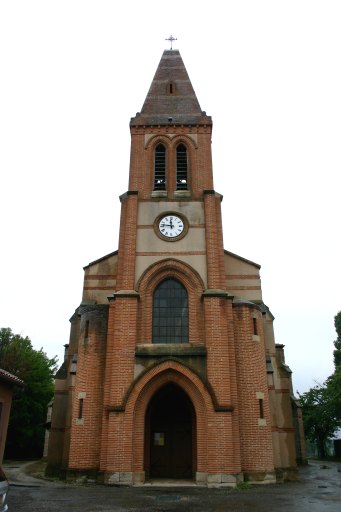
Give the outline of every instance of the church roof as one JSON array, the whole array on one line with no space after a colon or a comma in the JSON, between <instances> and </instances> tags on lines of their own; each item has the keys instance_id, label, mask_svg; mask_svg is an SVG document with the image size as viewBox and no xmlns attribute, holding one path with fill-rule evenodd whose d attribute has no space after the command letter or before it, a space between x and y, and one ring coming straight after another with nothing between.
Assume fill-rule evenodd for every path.
<instances>
[{"instance_id":1,"label":"church roof","mask_svg":"<svg viewBox=\"0 0 341 512\"><path fill-rule=\"evenodd\" d=\"M135 118L131 118L131 125L146 125L203 124L212 124L211 117L201 110L199 103L179 51L177 50L165 50L162 56L143 106L141 112L136 114Z\"/></svg>"},{"instance_id":2,"label":"church roof","mask_svg":"<svg viewBox=\"0 0 341 512\"><path fill-rule=\"evenodd\" d=\"M259 269L261 268L261 265L238 255L229 251L225 249L224 248L224 253L229 255L240 260L252 265Z\"/></svg>"},{"instance_id":3,"label":"church roof","mask_svg":"<svg viewBox=\"0 0 341 512\"><path fill-rule=\"evenodd\" d=\"M16 376L8 372L1 368L0 369L0 381L4 381L11 384L14 384L21 387L24 386L24 382Z\"/></svg>"}]
</instances>

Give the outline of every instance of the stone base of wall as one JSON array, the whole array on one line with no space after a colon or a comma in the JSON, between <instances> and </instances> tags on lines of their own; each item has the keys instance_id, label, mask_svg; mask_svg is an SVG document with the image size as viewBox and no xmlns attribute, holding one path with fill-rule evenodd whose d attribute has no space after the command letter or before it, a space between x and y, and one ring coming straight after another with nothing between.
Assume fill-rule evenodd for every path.
<instances>
[{"instance_id":1,"label":"stone base of wall","mask_svg":"<svg viewBox=\"0 0 341 512\"><path fill-rule=\"evenodd\" d=\"M239 483L243 481L243 474L230 474L220 473L212 474L196 472L196 482L198 485L202 485L206 486L210 488L225 487L236 487Z\"/></svg>"},{"instance_id":2,"label":"stone base of wall","mask_svg":"<svg viewBox=\"0 0 341 512\"><path fill-rule=\"evenodd\" d=\"M278 468L274 471L257 472L257 471L234 474L217 473L212 474L201 472L197 472L193 481L193 485L204 486L209 488L234 487L243 482L247 482L251 484L267 484L280 483L297 480L299 476L297 467L292 467L288 468ZM48 467L46 471L46 476L53 477L57 476L70 482L85 483L95 483L116 486L140 486L146 484L145 472L120 472L106 473L97 469L84 469L80 470L74 469L64 469L53 467ZM172 479L167 479L170 485Z\"/></svg>"},{"instance_id":3,"label":"stone base of wall","mask_svg":"<svg viewBox=\"0 0 341 512\"><path fill-rule=\"evenodd\" d=\"M274 471L255 471L247 472L248 471L244 472L244 481L249 483L252 484L271 484L276 483L276 472Z\"/></svg>"},{"instance_id":4,"label":"stone base of wall","mask_svg":"<svg viewBox=\"0 0 341 512\"><path fill-rule=\"evenodd\" d=\"M276 473L276 479L277 483L282 483L288 481L295 481L299 479L299 475L298 468L296 467L290 467L288 468L277 468L275 469Z\"/></svg>"},{"instance_id":5,"label":"stone base of wall","mask_svg":"<svg viewBox=\"0 0 341 512\"><path fill-rule=\"evenodd\" d=\"M111 473L106 473L104 479L104 483L108 485L121 486L130 486L134 485L134 473L132 472L115 472Z\"/></svg>"},{"instance_id":6,"label":"stone base of wall","mask_svg":"<svg viewBox=\"0 0 341 512\"><path fill-rule=\"evenodd\" d=\"M74 469L60 470L60 478L65 480L69 482L75 482L80 484L85 483L83 484L90 483L104 483L104 474L99 469L91 468L85 469Z\"/></svg>"},{"instance_id":7,"label":"stone base of wall","mask_svg":"<svg viewBox=\"0 0 341 512\"><path fill-rule=\"evenodd\" d=\"M210 474L201 472L197 472L193 481L193 485L206 486L210 488L221 487L235 487L244 480L243 475L241 474L223 474L219 473L215 474ZM106 485L123 486L140 486L149 483L145 479L145 472L116 472L112 473L106 473L104 476L104 482ZM166 479L168 484L171 484L172 479ZM175 478L175 486L177 481Z\"/></svg>"}]
</instances>

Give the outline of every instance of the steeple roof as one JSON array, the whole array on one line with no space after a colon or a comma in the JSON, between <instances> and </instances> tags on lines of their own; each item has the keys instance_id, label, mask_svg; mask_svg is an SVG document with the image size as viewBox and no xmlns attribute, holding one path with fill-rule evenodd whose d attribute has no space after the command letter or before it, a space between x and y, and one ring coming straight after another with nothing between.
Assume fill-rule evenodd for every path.
<instances>
[{"instance_id":1,"label":"steeple roof","mask_svg":"<svg viewBox=\"0 0 341 512\"><path fill-rule=\"evenodd\" d=\"M140 125L197 124L212 124L211 117L207 116L201 109L184 64L179 51L177 50L165 50L163 54L142 108L141 113L136 114L136 117L131 119L131 125Z\"/></svg>"}]
</instances>

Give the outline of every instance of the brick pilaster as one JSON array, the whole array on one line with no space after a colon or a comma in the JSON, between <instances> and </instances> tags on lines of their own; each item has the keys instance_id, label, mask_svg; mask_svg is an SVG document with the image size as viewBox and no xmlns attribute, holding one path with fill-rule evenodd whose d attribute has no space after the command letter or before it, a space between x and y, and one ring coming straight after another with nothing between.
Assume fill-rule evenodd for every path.
<instances>
[{"instance_id":1,"label":"brick pilaster","mask_svg":"<svg viewBox=\"0 0 341 512\"><path fill-rule=\"evenodd\" d=\"M231 366L230 362L231 342L228 325L232 318L232 311L231 298L225 293L221 292L211 293L207 292L203 294L205 325L205 336L207 355L207 378L214 391L218 404L219 408L231 407L231 393L230 374Z\"/></svg>"},{"instance_id":2,"label":"brick pilaster","mask_svg":"<svg viewBox=\"0 0 341 512\"><path fill-rule=\"evenodd\" d=\"M138 301L139 295L128 292L120 294L118 291L110 300L107 350L106 361L106 381L109 386L105 396L106 404L115 407L120 407L125 394L134 378L134 373L135 351L137 332L137 323Z\"/></svg>"},{"instance_id":3,"label":"brick pilaster","mask_svg":"<svg viewBox=\"0 0 341 512\"><path fill-rule=\"evenodd\" d=\"M112 466L114 454L117 465L117 452L121 443L120 438L123 434L123 430L119 431L120 426L124 420L124 414L121 409L125 395L134 378L135 349L137 332L137 315L139 294L132 292L119 292L109 298L109 313L107 345L104 396L104 407L102 425L101 459L100 463L102 470ZM128 454L124 453L119 456L123 458ZM130 436L127 431L125 436ZM116 466L115 471L119 470Z\"/></svg>"},{"instance_id":4,"label":"brick pilaster","mask_svg":"<svg viewBox=\"0 0 341 512\"><path fill-rule=\"evenodd\" d=\"M204 197L205 218L206 230L207 264L207 269L208 289L226 289L224 259L223 240L221 218L221 210L220 208L221 196L217 194L212 190L204 190Z\"/></svg>"},{"instance_id":5,"label":"brick pilaster","mask_svg":"<svg viewBox=\"0 0 341 512\"><path fill-rule=\"evenodd\" d=\"M129 191L120 198L122 203L119 244L118 257L118 265L116 289L119 290L134 290L135 274L135 264L136 242L137 220L138 198L138 193L133 191Z\"/></svg>"}]
</instances>

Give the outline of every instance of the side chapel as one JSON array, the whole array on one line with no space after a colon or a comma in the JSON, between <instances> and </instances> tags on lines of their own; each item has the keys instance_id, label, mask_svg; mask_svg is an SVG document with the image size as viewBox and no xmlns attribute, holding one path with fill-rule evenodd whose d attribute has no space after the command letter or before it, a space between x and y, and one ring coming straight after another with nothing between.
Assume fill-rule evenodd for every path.
<instances>
[{"instance_id":1,"label":"side chapel","mask_svg":"<svg viewBox=\"0 0 341 512\"><path fill-rule=\"evenodd\" d=\"M71 333L63 364L57 373L48 452L48 473L61 474L68 478L84 476L109 484L138 485L152 479L190 479L202 486L234 486L244 480L261 483L280 481L295 475L298 463L305 459L301 410L292 393L291 372L285 363L283 345L275 344L272 313L262 300L260 265L224 249L221 212L222 195L214 190L211 151L212 119L201 108L178 50L165 50L141 111L130 120L131 154L128 191L120 196L121 214L118 250L86 265L82 301L71 318Z\"/></svg>"}]
</instances>

